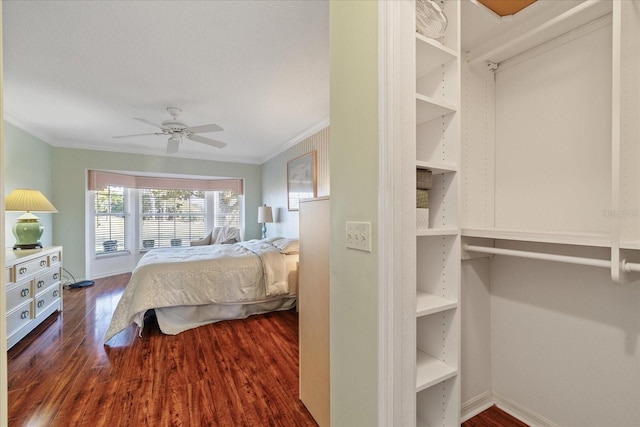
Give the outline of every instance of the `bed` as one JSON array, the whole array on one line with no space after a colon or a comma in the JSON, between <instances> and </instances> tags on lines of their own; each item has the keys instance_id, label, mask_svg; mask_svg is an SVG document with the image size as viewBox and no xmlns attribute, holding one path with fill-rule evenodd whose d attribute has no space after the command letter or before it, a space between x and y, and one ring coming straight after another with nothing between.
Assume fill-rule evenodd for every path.
<instances>
[{"instance_id":1,"label":"bed","mask_svg":"<svg viewBox=\"0 0 640 427\"><path fill-rule=\"evenodd\" d=\"M191 328L223 320L244 318L251 315L280 310L286 310L295 307L297 288L298 240L276 237L260 240L254 240L228 244L156 249L149 251L140 259L118 303L104 338L105 343L132 324L137 324L142 335L145 313L149 310L154 310L162 333L174 335Z\"/></svg>"}]
</instances>

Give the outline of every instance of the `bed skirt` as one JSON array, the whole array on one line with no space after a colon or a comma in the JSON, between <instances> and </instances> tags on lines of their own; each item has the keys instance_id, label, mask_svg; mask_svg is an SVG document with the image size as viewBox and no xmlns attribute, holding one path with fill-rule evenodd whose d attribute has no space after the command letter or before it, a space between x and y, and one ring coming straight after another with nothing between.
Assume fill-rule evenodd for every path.
<instances>
[{"instance_id":1,"label":"bed skirt","mask_svg":"<svg viewBox=\"0 0 640 427\"><path fill-rule=\"evenodd\" d=\"M175 335L184 331L207 324L225 320L239 319L248 317L252 315L265 313L274 311L287 310L295 307L296 299L295 295L286 297L248 303L233 303L167 307L155 309L158 324L161 330L164 334Z\"/></svg>"}]
</instances>

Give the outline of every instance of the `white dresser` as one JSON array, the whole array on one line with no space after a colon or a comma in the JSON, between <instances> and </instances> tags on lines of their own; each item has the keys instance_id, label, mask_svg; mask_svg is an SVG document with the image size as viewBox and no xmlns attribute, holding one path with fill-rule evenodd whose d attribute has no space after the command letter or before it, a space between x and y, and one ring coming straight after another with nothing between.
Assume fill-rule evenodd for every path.
<instances>
[{"instance_id":1,"label":"white dresser","mask_svg":"<svg viewBox=\"0 0 640 427\"><path fill-rule=\"evenodd\" d=\"M6 249L5 283L6 303L7 340L8 350L54 312L62 310L62 246L52 246L41 249L25 250L18 250Z\"/></svg>"}]
</instances>

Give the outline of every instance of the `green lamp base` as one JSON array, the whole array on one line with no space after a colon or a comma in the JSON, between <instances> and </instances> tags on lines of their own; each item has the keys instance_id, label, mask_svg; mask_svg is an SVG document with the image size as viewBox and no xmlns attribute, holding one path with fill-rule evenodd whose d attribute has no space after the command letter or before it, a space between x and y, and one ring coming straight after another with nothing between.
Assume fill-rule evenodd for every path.
<instances>
[{"instance_id":1,"label":"green lamp base","mask_svg":"<svg viewBox=\"0 0 640 427\"><path fill-rule=\"evenodd\" d=\"M27 212L19 217L14 225L12 230L16 240L16 242L12 249L29 249L42 248L42 245L39 240L43 233L44 229L38 218L29 212Z\"/></svg>"}]
</instances>

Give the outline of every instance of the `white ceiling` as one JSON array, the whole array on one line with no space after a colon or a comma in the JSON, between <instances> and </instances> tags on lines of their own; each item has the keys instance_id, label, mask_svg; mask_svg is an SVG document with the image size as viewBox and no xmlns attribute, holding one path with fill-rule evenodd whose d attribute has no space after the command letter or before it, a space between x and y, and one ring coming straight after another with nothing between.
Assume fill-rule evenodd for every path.
<instances>
[{"instance_id":1,"label":"white ceiling","mask_svg":"<svg viewBox=\"0 0 640 427\"><path fill-rule=\"evenodd\" d=\"M223 132L202 134L227 143L227 147L220 149L185 140L174 156L261 164L307 135L329 124L329 0L203 0L197 1L159 0L3 1L4 106L6 119L52 145L134 153L165 155L167 136L156 136L116 139L112 136L155 132L159 129L133 119L137 117L158 123L170 118L165 108L173 106L182 108L181 119L190 126L216 123L224 128ZM611 11L611 1L557 0L540 0L513 16L501 18L473 0L462 1L462 47L468 58L498 62ZM513 49L503 48L496 54L496 46L507 47L526 33L548 25L569 10L583 4L590 9L519 43Z\"/></svg>"},{"instance_id":2,"label":"white ceiling","mask_svg":"<svg viewBox=\"0 0 640 427\"><path fill-rule=\"evenodd\" d=\"M227 142L227 147L221 150L185 139L175 156L250 163L262 163L305 134L328 124L329 106L329 64L328 1L307 0L303 1L100 1L2 1L3 14L4 108L7 120L54 146L161 155L165 155L167 136L159 136L113 139L116 135L150 133L159 130L134 119L138 117L157 123L170 118L165 108L173 105L182 109L181 119L190 126L217 123L225 131L201 135Z\"/></svg>"}]
</instances>

